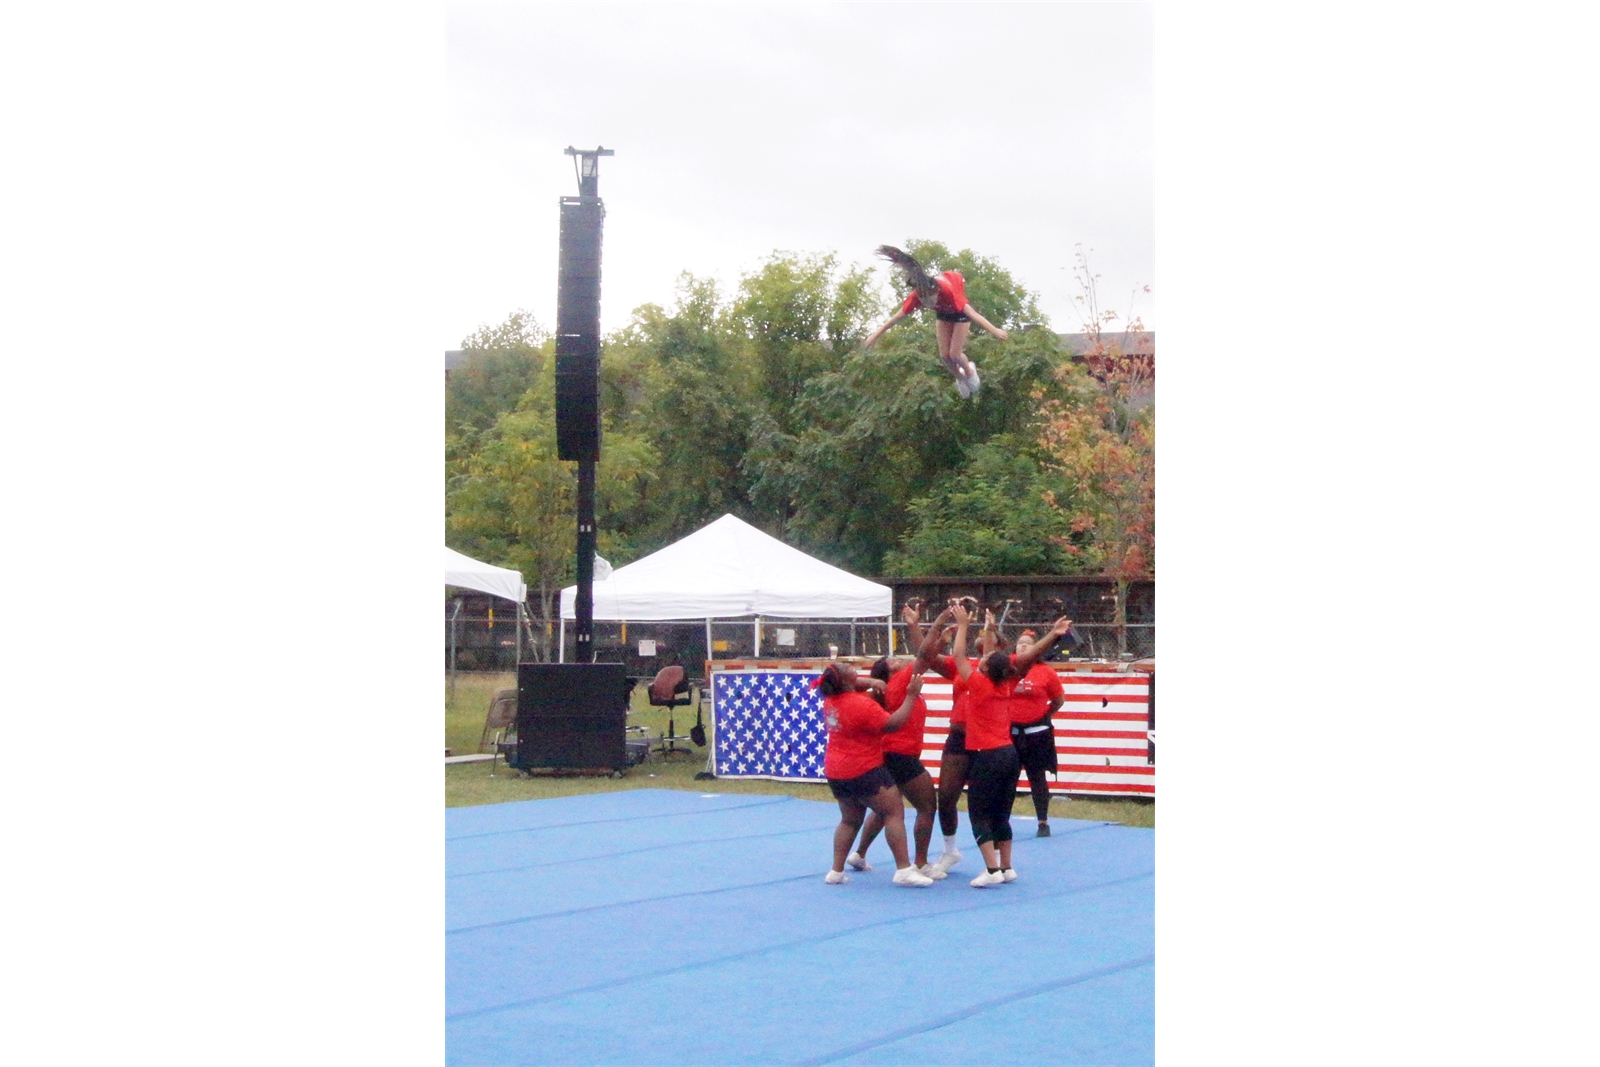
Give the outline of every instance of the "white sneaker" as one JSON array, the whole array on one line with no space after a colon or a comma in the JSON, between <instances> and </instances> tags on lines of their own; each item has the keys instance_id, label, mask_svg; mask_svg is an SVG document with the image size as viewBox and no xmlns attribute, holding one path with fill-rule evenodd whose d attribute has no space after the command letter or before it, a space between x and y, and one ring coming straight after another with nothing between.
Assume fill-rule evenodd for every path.
<instances>
[{"instance_id":1,"label":"white sneaker","mask_svg":"<svg viewBox=\"0 0 1600 1067\"><path fill-rule=\"evenodd\" d=\"M955 378L955 386L962 399L968 399L971 395L971 390L969 380L964 378Z\"/></svg>"},{"instance_id":2,"label":"white sneaker","mask_svg":"<svg viewBox=\"0 0 1600 1067\"><path fill-rule=\"evenodd\" d=\"M905 868L898 869L893 877L893 881L895 885L921 887L933 884L933 879L921 873L914 867L909 866Z\"/></svg>"},{"instance_id":3,"label":"white sneaker","mask_svg":"<svg viewBox=\"0 0 1600 1067\"><path fill-rule=\"evenodd\" d=\"M980 888L994 885L1001 884L1005 881L1003 874L1000 872L989 873L986 869L970 882L971 886Z\"/></svg>"},{"instance_id":4,"label":"white sneaker","mask_svg":"<svg viewBox=\"0 0 1600 1067\"><path fill-rule=\"evenodd\" d=\"M970 372L965 381L969 396L976 397L980 390L980 381L978 372L975 363L970 363Z\"/></svg>"},{"instance_id":5,"label":"white sneaker","mask_svg":"<svg viewBox=\"0 0 1600 1067\"><path fill-rule=\"evenodd\" d=\"M946 879L948 876L948 871L931 863L924 865L917 870L934 881Z\"/></svg>"},{"instance_id":6,"label":"white sneaker","mask_svg":"<svg viewBox=\"0 0 1600 1067\"><path fill-rule=\"evenodd\" d=\"M962 854L956 849L950 849L942 853L932 865L947 873L962 860Z\"/></svg>"},{"instance_id":7,"label":"white sneaker","mask_svg":"<svg viewBox=\"0 0 1600 1067\"><path fill-rule=\"evenodd\" d=\"M1008 883L1013 882L1018 878L1017 872L1011 868L1004 868L1001 873L1004 882Z\"/></svg>"},{"instance_id":8,"label":"white sneaker","mask_svg":"<svg viewBox=\"0 0 1600 1067\"><path fill-rule=\"evenodd\" d=\"M825 877L826 884L842 884L848 882L848 877L841 871L834 871L830 870Z\"/></svg>"},{"instance_id":9,"label":"white sneaker","mask_svg":"<svg viewBox=\"0 0 1600 1067\"><path fill-rule=\"evenodd\" d=\"M847 858L847 862L850 866L858 871L865 872L869 872L874 869L859 852L853 852Z\"/></svg>"}]
</instances>

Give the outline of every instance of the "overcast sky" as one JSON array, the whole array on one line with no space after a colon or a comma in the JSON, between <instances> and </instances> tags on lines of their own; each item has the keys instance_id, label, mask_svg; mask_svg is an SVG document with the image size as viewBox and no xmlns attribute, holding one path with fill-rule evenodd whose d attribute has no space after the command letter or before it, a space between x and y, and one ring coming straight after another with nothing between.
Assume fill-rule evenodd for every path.
<instances>
[{"instance_id":1,"label":"overcast sky","mask_svg":"<svg viewBox=\"0 0 1600 1067\"><path fill-rule=\"evenodd\" d=\"M670 4L458 4L451 6L449 29L449 282L440 304L440 344L453 349L475 327L527 307L547 329L554 323L559 197L577 193L567 146L615 148L601 164L600 192L606 204L602 313L604 329L616 329L643 302L670 305L680 271L716 276L730 287L775 249L838 253L842 262L871 263L875 246L925 237L994 257L1035 293L1058 331L1080 328L1070 267L1075 242L1092 249L1103 305L1126 311L1132 291L1153 278L1151 8L1145 4ZM1141 293L1133 309L1154 329L1154 294Z\"/></svg>"}]
</instances>

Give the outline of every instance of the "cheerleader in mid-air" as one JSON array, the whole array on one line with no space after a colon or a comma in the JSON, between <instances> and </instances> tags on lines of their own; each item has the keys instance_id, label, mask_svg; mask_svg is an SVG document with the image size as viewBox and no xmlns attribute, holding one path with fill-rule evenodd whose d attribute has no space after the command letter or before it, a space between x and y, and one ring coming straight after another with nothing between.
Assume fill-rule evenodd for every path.
<instances>
[{"instance_id":1,"label":"cheerleader in mid-air","mask_svg":"<svg viewBox=\"0 0 1600 1067\"><path fill-rule=\"evenodd\" d=\"M1008 339L1007 332L991 324L966 301L963 276L957 271L950 270L931 278L915 259L898 248L886 245L878 247L877 254L895 264L899 268L911 290L898 311L866 340L864 347L870 350L891 327L921 307L931 307L935 311L940 359L955 379L957 390L963 398L977 396L980 386L977 368L963 350L973 321L1001 342Z\"/></svg>"}]
</instances>

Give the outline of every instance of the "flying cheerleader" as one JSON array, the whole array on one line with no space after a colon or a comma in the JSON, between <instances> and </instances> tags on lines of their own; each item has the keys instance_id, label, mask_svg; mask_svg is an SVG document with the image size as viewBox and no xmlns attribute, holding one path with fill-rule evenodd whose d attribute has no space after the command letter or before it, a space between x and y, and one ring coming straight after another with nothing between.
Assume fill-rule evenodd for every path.
<instances>
[{"instance_id":1,"label":"flying cheerleader","mask_svg":"<svg viewBox=\"0 0 1600 1067\"><path fill-rule=\"evenodd\" d=\"M940 358L955 380L957 390L964 399L976 396L981 387L977 367L963 351L971 323L975 322L996 339L1003 341L1009 339L1007 333L988 322L966 299L963 275L951 269L931 278L915 259L898 248L885 245L877 248L877 255L890 261L900 270L911 291L897 312L865 341L864 347L870 349L893 326L921 307L931 307L935 311Z\"/></svg>"}]
</instances>

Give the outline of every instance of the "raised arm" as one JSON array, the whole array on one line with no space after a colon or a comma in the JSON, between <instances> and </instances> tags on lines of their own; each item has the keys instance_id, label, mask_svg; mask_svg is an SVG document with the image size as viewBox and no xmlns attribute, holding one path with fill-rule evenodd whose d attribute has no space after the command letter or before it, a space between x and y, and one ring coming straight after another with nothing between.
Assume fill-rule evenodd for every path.
<instances>
[{"instance_id":1,"label":"raised arm","mask_svg":"<svg viewBox=\"0 0 1600 1067\"><path fill-rule=\"evenodd\" d=\"M1019 674L1024 674L1053 647L1058 640L1067 633L1073 622L1063 616L1057 620L1050 630L1031 646L1027 651L1016 656L1014 662L1015 668Z\"/></svg>"},{"instance_id":2,"label":"raised arm","mask_svg":"<svg viewBox=\"0 0 1600 1067\"><path fill-rule=\"evenodd\" d=\"M883 680L875 678L865 674L857 674L855 681L855 688L859 691L871 691L881 698L886 690L886 684Z\"/></svg>"},{"instance_id":3,"label":"raised arm","mask_svg":"<svg viewBox=\"0 0 1600 1067\"><path fill-rule=\"evenodd\" d=\"M897 310L893 316L873 333L863 344L863 349L872 349L886 332L900 321L907 317L908 313L902 310Z\"/></svg>"},{"instance_id":4,"label":"raised arm","mask_svg":"<svg viewBox=\"0 0 1600 1067\"><path fill-rule=\"evenodd\" d=\"M920 615L915 606L909 602L902 609L901 616L907 628L908 648L920 650L924 637L920 625Z\"/></svg>"},{"instance_id":5,"label":"raised arm","mask_svg":"<svg viewBox=\"0 0 1600 1067\"><path fill-rule=\"evenodd\" d=\"M923 675L918 671L909 679L906 696L901 706L892 713L882 729L885 734L899 730L907 722L923 684Z\"/></svg>"},{"instance_id":6,"label":"raised arm","mask_svg":"<svg viewBox=\"0 0 1600 1067\"><path fill-rule=\"evenodd\" d=\"M943 644L943 628L952 615L948 607L928 627L918 653L918 664L923 670L932 669Z\"/></svg>"},{"instance_id":7,"label":"raised arm","mask_svg":"<svg viewBox=\"0 0 1600 1067\"><path fill-rule=\"evenodd\" d=\"M963 313L970 319L998 340L1004 341L1008 340L1007 332L992 325L968 303L963 307Z\"/></svg>"},{"instance_id":8,"label":"raised arm","mask_svg":"<svg viewBox=\"0 0 1600 1067\"><path fill-rule=\"evenodd\" d=\"M971 677L971 669L967 656L966 639L967 628L970 618L964 606L958 603L951 608L955 619L956 627L952 653L957 673L963 682Z\"/></svg>"}]
</instances>

